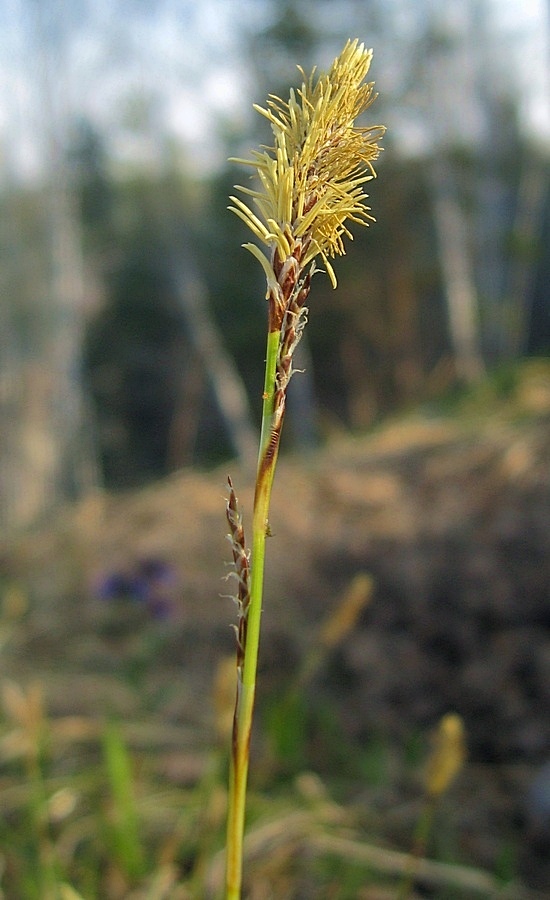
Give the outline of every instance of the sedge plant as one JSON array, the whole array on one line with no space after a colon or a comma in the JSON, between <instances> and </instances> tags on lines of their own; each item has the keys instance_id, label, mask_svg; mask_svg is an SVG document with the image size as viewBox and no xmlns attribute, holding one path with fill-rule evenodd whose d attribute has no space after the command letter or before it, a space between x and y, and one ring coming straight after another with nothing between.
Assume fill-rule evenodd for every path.
<instances>
[{"instance_id":1,"label":"sedge plant","mask_svg":"<svg viewBox=\"0 0 550 900\"><path fill-rule=\"evenodd\" d=\"M237 691L233 727L229 787L226 862L226 900L235 900L241 896L244 822L261 619L266 537L269 533L269 505L285 413L287 387L293 372L293 356L308 319L307 302L318 259L336 288L336 277L330 259L345 253L344 238L351 238L350 224L368 225L372 220L363 185L375 176L373 163L378 158L384 127L380 125L357 126L356 121L375 99L374 84L366 81L373 53L356 40L347 43L326 74L304 75L300 89L291 90L288 102L271 94L265 107L254 108L271 123L273 146L252 152L251 159L232 160L251 168L258 179L254 187L236 186L245 199L233 196L231 210L242 219L266 251L253 242L244 245L260 262L267 280L268 329L260 441L252 519L252 545L249 551L233 484L230 478L227 511L232 548L238 612L237 637Z\"/></svg>"}]
</instances>

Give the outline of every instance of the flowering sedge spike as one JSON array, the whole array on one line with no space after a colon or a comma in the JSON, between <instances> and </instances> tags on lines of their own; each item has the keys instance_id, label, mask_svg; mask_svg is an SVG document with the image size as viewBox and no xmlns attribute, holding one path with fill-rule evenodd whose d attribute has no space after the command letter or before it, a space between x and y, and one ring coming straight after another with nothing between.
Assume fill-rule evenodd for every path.
<instances>
[{"instance_id":1,"label":"flowering sedge spike","mask_svg":"<svg viewBox=\"0 0 550 900\"><path fill-rule=\"evenodd\" d=\"M352 631L361 613L372 597L374 589L374 579L366 573L361 572L354 577L344 595L324 621L318 635L318 643L327 650L334 648L345 639L346 635Z\"/></svg>"},{"instance_id":2,"label":"flowering sedge spike","mask_svg":"<svg viewBox=\"0 0 550 900\"><path fill-rule=\"evenodd\" d=\"M437 798L444 794L462 767L466 756L466 749L465 728L462 718L457 714L449 713L442 718L435 733L432 752L428 761L426 776L426 786L428 797Z\"/></svg>"},{"instance_id":3,"label":"flowering sedge spike","mask_svg":"<svg viewBox=\"0 0 550 900\"><path fill-rule=\"evenodd\" d=\"M231 208L270 251L269 260L255 244L245 245L258 259L266 272L268 297L273 307L272 318L280 324L288 300L303 271L318 255L321 259L335 288L336 278L328 257L345 254L343 236L352 237L347 222L366 224L373 220L365 203L364 184L376 176L373 164L381 151L378 143L385 131L384 126L357 127L354 121L375 101L374 83L364 83L373 54L356 40L348 42L328 73L316 77L314 69L308 79L300 68L304 80L299 91L291 90L288 103L271 94L266 109L256 105L255 109L270 121L274 139L273 148L253 152L250 160L233 160L256 169L260 184L257 189L237 186L240 191L252 200L253 207L237 197L230 197L234 204Z\"/></svg>"},{"instance_id":4,"label":"flowering sedge spike","mask_svg":"<svg viewBox=\"0 0 550 900\"><path fill-rule=\"evenodd\" d=\"M267 249L267 255L255 242L243 245L260 261L267 280L268 330L260 443L252 522L252 549L249 557L231 481L227 512L231 535L239 612L237 632L237 696L234 714L228 809L226 877L226 900L238 900L241 895L243 837L249 750L254 704L262 602L266 536L270 533L268 515L272 487L286 405L286 390L293 372L292 359L307 322L307 300L318 257L336 288L336 277L329 259L345 253L344 237L351 238L351 223L368 225L372 219L363 188L375 175L373 164L380 152L378 142L386 131L382 125L359 127L355 121L375 100L374 85L365 81L373 54L356 40L348 41L326 74L304 74L301 89L291 90L288 102L270 94L266 107L254 107L270 122L274 139L273 147L251 152L251 159L232 160L253 168L259 182L256 187L236 186L246 199L231 196L233 210Z\"/></svg>"}]
</instances>

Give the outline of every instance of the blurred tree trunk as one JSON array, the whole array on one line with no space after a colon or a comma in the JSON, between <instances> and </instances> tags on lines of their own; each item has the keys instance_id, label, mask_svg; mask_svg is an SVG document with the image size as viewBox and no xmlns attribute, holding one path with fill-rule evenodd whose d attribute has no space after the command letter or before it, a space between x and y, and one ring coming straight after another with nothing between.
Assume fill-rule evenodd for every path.
<instances>
[{"instance_id":1,"label":"blurred tree trunk","mask_svg":"<svg viewBox=\"0 0 550 900\"><path fill-rule=\"evenodd\" d=\"M531 308L536 270L541 246L545 207L549 196L548 171L548 161L538 157L527 159L521 171L515 219L513 226L513 247L514 253L507 292L502 307L500 335L501 335L501 358L507 360L519 358L527 353L531 322Z\"/></svg>"},{"instance_id":2,"label":"blurred tree trunk","mask_svg":"<svg viewBox=\"0 0 550 900\"><path fill-rule=\"evenodd\" d=\"M433 167L432 182L435 225L438 239L441 271L448 313L449 331L457 377L468 384L482 376L484 368L481 352L476 289L474 278L471 253L468 243L468 225L465 214L452 187L453 182L451 169L441 158Z\"/></svg>"},{"instance_id":3,"label":"blurred tree trunk","mask_svg":"<svg viewBox=\"0 0 550 900\"><path fill-rule=\"evenodd\" d=\"M23 502L28 503L21 462L22 450L20 435L21 411L25 399L23 354L18 335L8 303L13 285L13 280L10 276L8 265L3 265L0 269L0 294L4 298L0 306L0 418L2 425L0 432L0 526L6 533L18 520L26 518ZM8 236L6 227L1 229L0 240L3 252L8 262L12 257L10 251L14 251L13 220ZM3 214L0 218L0 222L3 226L9 219Z\"/></svg>"},{"instance_id":4,"label":"blurred tree trunk","mask_svg":"<svg viewBox=\"0 0 550 900\"><path fill-rule=\"evenodd\" d=\"M68 24L60 13L42 2L36 8L37 91L43 116L42 125L46 156L45 225L49 267L45 299L47 307L42 316L44 334L39 336L44 367L50 378L50 388L41 410L43 431L49 435L53 450L52 459L43 459L35 477L44 481L44 511L67 499L72 499L97 486L99 479L90 406L82 380L82 356L83 324L86 295L81 223L75 209L67 158L68 147L67 130L70 119L70 76L65 67Z\"/></svg>"},{"instance_id":5,"label":"blurred tree trunk","mask_svg":"<svg viewBox=\"0 0 550 900\"><path fill-rule=\"evenodd\" d=\"M72 209L63 138L66 120L59 83L62 55L59 51L62 39L50 17L45 24L46 9L39 3L33 10L31 46L34 52L21 64L31 68L41 117L39 138L46 149L42 190L33 193L42 201L31 210L32 229L3 235L14 251L11 277L13 292L11 319L26 322L27 333L20 336L21 353L10 352L3 359L2 380L9 389L10 438L2 447L2 471L11 473L2 479L1 515L4 527L9 530L24 527L48 513L60 503L98 485L98 474L85 391L82 384L80 363L82 318L85 294L79 223ZM29 213L24 190L12 188L12 203L23 221ZM16 344L13 336L18 326L12 324L11 351Z\"/></svg>"},{"instance_id":6,"label":"blurred tree trunk","mask_svg":"<svg viewBox=\"0 0 550 900\"><path fill-rule=\"evenodd\" d=\"M432 145L431 181L433 196L434 223L436 230L441 274L447 310L449 333L457 378L467 383L475 381L484 371L473 250L469 238L472 228L455 175L456 162L452 159L458 150L474 151L465 143L468 131L475 133L477 125L478 97L476 78L478 62L474 55L472 37L475 27L481 27L477 20L479 9L475 2L467 2L458 14L458 8L431 6L431 18L425 36L425 58L423 62L426 85L427 120L430 124ZM457 115L457 90L461 98L460 110Z\"/></svg>"},{"instance_id":7,"label":"blurred tree trunk","mask_svg":"<svg viewBox=\"0 0 550 900\"><path fill-rule=\"evenodd\" d=\"M193 465L196 441L199 428L201 404L204 396L206 377L202 362L195 349L190 359L186 362L184 370L180 372L174 410L169 429L166 456L167 468L169 472Z\"/></svg>"},{"instance_id":8,"label":"blurred tree trunk","mask_svg":"<svg viewBox=\"0 0 550 900\"><path fill-rule=\"evenodd\" d=\"M256 461L258 435L251 423L251 416L246 391L232 359L227 352L223 339L210 312L206 287L196 270L192 259L181 248L172 255L172 277L185 317L189 335L212 388L232 446L241 463L252 470ZM172 458L177 450L172 446ZM175 415L181 417L181 408Z\"/></svg>"},{"instance_id":9,"label":"blurred tree trunk","mask_svg":"<svg viewBox=\"0 0 550 900\"><path fill-rule=\"evenodd\" d=\"M51 429L55 450L51 474L45 477L51 480L49 504L53 505L62 500L77 497L98 486L100 480L93 434L93 422L90 404L82 379L82 354L84 311L86 296L84 266L81 248L80 223L72 208L68 177L62 148L52 142L50 159L52 168L47 219L51 256L50 305L50 335L46 338L45 365L52 378L49 416L43 427Z\"/></svg>"}]
</instances>

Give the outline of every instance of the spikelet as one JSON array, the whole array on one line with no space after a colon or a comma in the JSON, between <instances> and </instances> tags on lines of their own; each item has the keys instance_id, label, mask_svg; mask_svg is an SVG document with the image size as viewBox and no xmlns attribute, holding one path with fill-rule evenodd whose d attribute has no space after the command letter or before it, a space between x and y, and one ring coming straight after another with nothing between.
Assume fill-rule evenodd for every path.
<instances>
[{"instance_id":1,"label":"spikelet","mask_svg":"<svg viewBox=\"0 0 550 900\"><path fill-rule=\"evenodd\" d=\"M428 796L434 799L439 797L446 792L462 767L466 757L465 727L462 718L454 713L449 713L442 718L435 733L432 752L428 760L425 779Z\"/></svg>"},{"instance_id":2,"label":"spikelet","mask_svg":"<svg viewBox=\"0 0 550 900\"><path fill-rule=\"evenodd\" d=\"M228 537L232 548L233 562L233 568L228 577L233 576L237 583L236 594L232 596L238 606L238 624L235 628L237 643L237 669L241 672L245 654L247 614L250 601L249 586L250 562L250 554L246 547L244 531L242 520L238 507L238 502L231 478L228 477L229 496L226 503L226 515L230 530Z\"/></svg>"}]
</instances>

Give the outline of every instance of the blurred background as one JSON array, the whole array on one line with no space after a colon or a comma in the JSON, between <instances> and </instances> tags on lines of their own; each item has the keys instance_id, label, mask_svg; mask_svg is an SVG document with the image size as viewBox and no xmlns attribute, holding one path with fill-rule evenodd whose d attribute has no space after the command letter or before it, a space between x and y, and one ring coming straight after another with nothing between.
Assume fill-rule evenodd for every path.
<instances>
[{"instance_id":1,"label":"blurred background","mask_svg":"<svg viewBox=\"0 0 550 900\"><path fill-rule=\"evenodd\" d=\"M295 380L286 446L319 442L336 430L365 430L389 413L479 379L485 372L532 354L546 354L550 345L548 176L550 137L548 4L541 0L472 0L468 2L270 2L140 3L9 1L0 11L2 260L0 507L4 527L27 525L60 501L99 485L116 489L139 485L187 465L210 466L232 456L249 456L257 421L265 323L262 273L239 245L247 236L226 208L233 183L248 176L226 162L269 138L251 105L298 82L297 65L327 67L350 34L376 49L371 75L381 93L367 120L388 125L378 180L368 185L376 226L360 232L337 267L341 289L334 295L327 280L317 281L304 353L306 376Z\"/></svg>"},{"instance_id":2,"label":"blurred background","mask_svg":"<svg viewBox=\"0 0 550 900\"><path fill-rule=\"evenodd\" d=\"M364 121L388 126L376 179L366 185L376 223L359 231L335 266L338 290L322 275L312 285L309 322L292 382L273 503L250 808L254 852L247 870L249 897L387 899L407 868L408 850L453 864L453 870L429 868L399 896L548 898L550 821L550 9L548 0L6 0L0 6L0 641L0 882L7 898L70 898L69 884L87 898L198 898L216 896L223 847L225 771L234 684L233 608L221 579L229 554L223 500L229 470L249 522L261 401L266 321L264 274L241 244L251 237L227 207L234 183L246 183L247 171L228 161L271 139L264 120L251 106L300 82L297 66L327 68L349 37L375 48L370 74L380 94ZM423 778L433 730L450 711L465 730L468 759L442 810ZM465 758L463 745L447 748L459 769ZM402 855L381 857L372 842Z\"/></svg>"}]
</instances>

